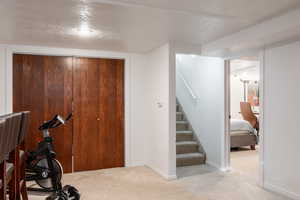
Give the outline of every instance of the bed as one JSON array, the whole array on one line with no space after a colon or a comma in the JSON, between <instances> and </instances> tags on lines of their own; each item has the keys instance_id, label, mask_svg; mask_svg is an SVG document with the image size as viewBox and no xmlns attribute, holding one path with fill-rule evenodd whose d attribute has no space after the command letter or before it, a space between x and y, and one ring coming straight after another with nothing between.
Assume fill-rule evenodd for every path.
<instances>
[{"instance_id":1,"label":"bed","mask_svg":"<svg viewBox=\"0 0 300 200\"><path fill-rule=\"evenodd\" d=\"M239 147L250 146L252 150L255 150L255 146L258 142L257 131L253 128L249 122L241 119L231 119L230 122L231 148L235 148Z\"/></svg>"}]
</instances>

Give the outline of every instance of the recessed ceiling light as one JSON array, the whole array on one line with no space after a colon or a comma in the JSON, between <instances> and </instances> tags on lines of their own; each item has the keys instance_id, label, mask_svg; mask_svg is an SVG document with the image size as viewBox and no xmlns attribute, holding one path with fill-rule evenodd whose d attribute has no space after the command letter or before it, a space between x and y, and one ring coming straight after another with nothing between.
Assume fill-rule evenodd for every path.
<instances>
[{"instance_id":1,"label":"recessed ceiling light","mask_svg":"<svg viewBox=\"0 0 300 200\"><path fill-rule=\"evenodd\" d=\"M90 28L87 24L83 24L79 27L78 31L78 35L84 37L90 37L97 36L99 33L99 31L94 30Z\"/></svg>"},{"instance_id":2,"label":"recessed ceiling light","mask_svg":"<svg viewBox=\"0 0 300 200\"><path fill-rule=\"evenodd\" d=\"M93 29L86 23L82 23L79 27L71 29L70 34L73 35L74 35L86 38L93 37L102 37L102 35L100 31Z\"/></svg>"},{"instance_id":3,"label":"recessed ceiling light","mask_svg":"<svg viewBox=\"0 0 300 200\"><path fill-rule=\"evenodd\" d=\"M87 24L83 24L79 27L78 32L79 36L85 37L89 37L94 35L95 34L97 33L91 29Z\"/></svg>"}]
</instances>

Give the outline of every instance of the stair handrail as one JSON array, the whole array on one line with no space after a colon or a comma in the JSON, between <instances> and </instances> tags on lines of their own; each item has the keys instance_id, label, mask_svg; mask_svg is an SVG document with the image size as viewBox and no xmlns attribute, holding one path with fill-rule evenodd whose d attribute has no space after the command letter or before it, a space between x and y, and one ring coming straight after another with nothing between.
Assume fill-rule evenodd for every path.
<instances>
[{"instance_id":1,"label":"stair handrail","mask_svg":"<svg viewBox=\"0 0 300 200\"><path fill-rule=\"evenodd\" d=\"M191 87L181 73L177 71L178 74L180 78L183 82L185 87L186 87L189 92L189 93L194 100L197 101L198 99L197 95L196 95Z\"/></svg>"}]
</instances>

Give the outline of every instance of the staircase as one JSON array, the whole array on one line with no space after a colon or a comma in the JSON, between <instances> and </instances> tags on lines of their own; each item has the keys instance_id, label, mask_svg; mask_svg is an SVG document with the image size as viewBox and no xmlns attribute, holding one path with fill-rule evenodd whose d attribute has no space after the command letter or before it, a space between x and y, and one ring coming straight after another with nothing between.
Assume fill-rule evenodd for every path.
<instances>
[{"instance_id":1,"label":"staircase","mask_svg":"<svg viewBox=\"0 0 300 200\"><path fill-rule=\"evenodd\" d=\"M177 167L186 166L205 164L206 159L206 155L201 145L194 134L190 124L189 123L186 118L182 109L181 105L177 102L176 109L176 153Z\"/></svg>"}]
</instances>

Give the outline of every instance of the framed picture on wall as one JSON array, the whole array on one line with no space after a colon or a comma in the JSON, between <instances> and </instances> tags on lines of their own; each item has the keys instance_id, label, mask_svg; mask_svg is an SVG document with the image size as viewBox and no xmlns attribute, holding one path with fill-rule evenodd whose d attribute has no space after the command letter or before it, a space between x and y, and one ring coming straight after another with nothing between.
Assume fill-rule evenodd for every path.
<instances>
[{"instance_id":1,"label":"framed picture on wall","mask_svg":"<svg viewBox=\"0 0 300 200\"><path fill-rule=\"evenodd\" d=\"M251 105L252 106L259 106L259 85L258 81L249 81L249 83L247 85L247 100Z\"/></svg>"}]
</instances>

